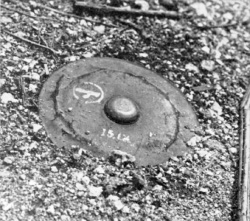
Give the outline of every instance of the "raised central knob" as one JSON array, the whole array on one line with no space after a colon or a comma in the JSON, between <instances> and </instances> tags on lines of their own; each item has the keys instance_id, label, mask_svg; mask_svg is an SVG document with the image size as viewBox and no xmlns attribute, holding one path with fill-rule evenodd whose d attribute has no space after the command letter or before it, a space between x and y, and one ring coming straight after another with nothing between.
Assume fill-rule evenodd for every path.
<instances>
[{"instance_id":1,"label":"raised central knob","mask_svg":"<svg viewBox=\"0 0 250 221\"><path fill-rule=\"evenodd\" d=\"M134 123L138 120L139 116L139 112L138 107L135 102L130 99L126 97L120 96L115 96L117 97L113 97L109 100L107 102L104 107L104 110L107 116L113 121L120 124L130 124Z\"/></svg>"}]
</instances>

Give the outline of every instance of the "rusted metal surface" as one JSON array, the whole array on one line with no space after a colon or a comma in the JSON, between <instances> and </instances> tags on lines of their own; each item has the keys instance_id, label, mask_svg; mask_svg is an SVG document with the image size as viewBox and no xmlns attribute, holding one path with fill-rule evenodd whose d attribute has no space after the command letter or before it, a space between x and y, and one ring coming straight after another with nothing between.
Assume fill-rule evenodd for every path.
<instances>
[{"instance_id":1,"label":"rusted metal surface","mask_svg":"<svg viewBox=\"0 0 250 221\"><path fill-rule=\"evenodd\" d=\"M76 145L88 150L97 156L107 156L114 150L119 150L135 156L137 165L159 164L165 162L169 157L174 156L181 155L188 150L185 144L193 135L190 129L194 129L198 124L195 114L190 106L180 91L169 82L158 75L142 67L121 60L108 58L93 58L75 62L68 65L55 72L47 81L44 85L39 98L40 115L44 124L48 134L54 143L60 147L64 146L69 148Z\"/></svg>"}]
</instances>

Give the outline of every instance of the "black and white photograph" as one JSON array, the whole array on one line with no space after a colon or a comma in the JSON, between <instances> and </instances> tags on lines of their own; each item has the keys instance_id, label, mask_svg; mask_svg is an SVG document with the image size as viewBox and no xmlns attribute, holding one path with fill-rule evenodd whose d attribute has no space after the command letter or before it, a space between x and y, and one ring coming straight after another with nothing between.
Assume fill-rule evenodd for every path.
<instances>
[{"instance_id":1,"label":"black and white photograph","mask_svg":"<svg viewBox=\"0 0 250 221\"><path fill-rule=\"evenodd\" d=\"M0 221L250 221L250 2L246 0L0 0Z\"/></svg>"}]
</instances>

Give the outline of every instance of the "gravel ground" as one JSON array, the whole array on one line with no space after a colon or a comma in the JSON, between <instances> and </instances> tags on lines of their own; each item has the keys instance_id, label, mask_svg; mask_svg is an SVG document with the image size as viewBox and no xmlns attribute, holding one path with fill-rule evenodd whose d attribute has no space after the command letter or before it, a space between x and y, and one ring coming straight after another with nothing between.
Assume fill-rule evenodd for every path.
<instances>
[{"instance_id":1,"label":"gravel ground","mask_svg":"<svg viewBox=\"0 0 250 221\"><path fill-rule=\"evenodd\" d=\"M178 9L185 17L177 21L165 19L119 16L121 17L86 15L81 19L71 16L67 16L42 8L38 3L65 12L73 13L72 1L63 0L45 1L6 1L2 0L1 30L0 123L0 220L60 220L64 221L71 220L91 221L102 220L124 221L129 220L169 220L174 221L195 220L237 220L237 188L239 137L239 105L249 81L250 65L250 9L246 1L198 1L186 0L178 1ZM183 92L194 108L199 120L201 128L188 144L193 151L185 156L171 159L163 165L138 168L130 164L124 164L119 161L111 162L93 157L90 153L77 149L58 149L48 138L39 117L38 102L39 91L50 74L60 67L70 62L89 57L114 57L134 62L159 73L172 81ZM21 37L47 47L45 48L20 40ZM155 1L150 1L150 8L163 8Z\"/></svg>"}]
</instances>

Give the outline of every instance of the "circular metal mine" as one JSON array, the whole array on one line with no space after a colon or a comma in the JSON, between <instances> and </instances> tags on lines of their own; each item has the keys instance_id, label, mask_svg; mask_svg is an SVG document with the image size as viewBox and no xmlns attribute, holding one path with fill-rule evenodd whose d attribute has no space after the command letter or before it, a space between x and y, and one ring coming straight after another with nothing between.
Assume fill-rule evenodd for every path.
<instances>
[{"instance_id":1,"label":"circular metal mine","mask_svg":"<svg viewBox=\"0 0 250 221\"><path fill-rule=\"evenodd\" d=\"M190 131L199 125L194 112L180 91L168 81L160 76L142 67L121 60L108 58L92 58L71 63L60 69L50 76L44 85L40 94L39 101L40 115L44 124L48 134L54 143L60 147L65 147L70 148L77 145L90 151L97 156L109 156L113 150L120 150L135 157L137 165L159 164L165 162L169 157L181 155L188 150L185 144L194 134Z\"/></svg>"}]
</instances>

